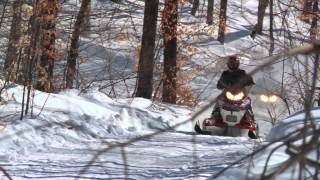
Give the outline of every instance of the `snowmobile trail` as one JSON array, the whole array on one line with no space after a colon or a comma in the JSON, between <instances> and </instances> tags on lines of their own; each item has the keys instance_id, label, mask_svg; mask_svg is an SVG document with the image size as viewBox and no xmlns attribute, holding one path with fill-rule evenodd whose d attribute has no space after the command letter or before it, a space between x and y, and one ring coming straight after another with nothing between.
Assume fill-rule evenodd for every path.
<instances>
[{"instance_id":1,"label":"snowmobile trail","mask_svg":"<svg viewBox=\"0 0 320 180\"><path fill-rule=\"evenodd\" d=\"M61 180L74 179L123 179L127 177L131 179L182 179L195 178L204 179L209 177L229 164L251 152L255 141L242 137L236 138L198 135L194 136L181 133L176 133L168 132L157 136L133 143L125 148L125 154L120 148L116 148L101 154L93 164L88 167L87 166L90 161L106 144L101 141L93 141L87 144L87 147L67 148L48 147L46 150L39 150L32 152L28 152L28 156L22 156L16 155L13 163L10 159L1 158L0 166L4 168L13 179L57 179ZM125 137L117 136L113 136L102 140L109 143L123 141ZM83 175L78 173L87 167ZM3 175L1 179L6 179Z\"/></svg>"}]
</instances>

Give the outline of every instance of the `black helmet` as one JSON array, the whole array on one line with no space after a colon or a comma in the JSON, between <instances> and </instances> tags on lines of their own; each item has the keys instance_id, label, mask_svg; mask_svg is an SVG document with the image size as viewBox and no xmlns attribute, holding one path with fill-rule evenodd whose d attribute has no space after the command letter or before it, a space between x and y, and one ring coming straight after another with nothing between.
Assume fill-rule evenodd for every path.
<instances>
[{"instance_id":1,"label":"black helmet","mask_svg":"<svg viewBox=\"0 0 320 180\"><path fill-rule=\"evenodd\" d=\"M233 71L238 69L239 67L240 62L239 61L236 55L231 55L233 56L229 56L228 59L227 65L229 69Z\"/></svg>"}]
</instances>

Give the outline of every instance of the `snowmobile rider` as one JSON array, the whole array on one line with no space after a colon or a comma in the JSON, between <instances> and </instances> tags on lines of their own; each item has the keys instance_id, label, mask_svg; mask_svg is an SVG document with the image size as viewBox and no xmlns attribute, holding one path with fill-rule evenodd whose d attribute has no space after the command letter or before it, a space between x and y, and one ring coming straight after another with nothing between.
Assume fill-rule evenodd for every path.
<instances>
[{"instance_id":1,"label":"snowmobile rider","mask_svg":"<svg viewBox=\"0 0 320 180\"><path fill-rule=\"evenodd\" d=\"M217 84L217 88L221 90L226 88L229 87L238 88L246 88L246 90L250 90L250 89L254 83L253 78L244 71L245 70L239 69L239 67L240 63L236 55L231 55L233 56L229 56L228 59L227 64L228 70L224 71L219 79Z\"/></svg>"},{"instance_id":2,"label":"snowmobile rider","mask_svg":"<svg viewBox=\"0 0 320 180\"><path fill-rule=\"evenodd\" d=\"M228 69L228 70L224 71L219 79L217 84L217 88L221 90L226 89L233 91L237 91L240 90L244 91L245 94L248 94L251 87L255 84L252 77L245 72L244 70L240 69L239 68L240 63L237 56L233 55L228 57L227 65ZM218 97L217 101L218 100L212 112L212 113L211 117L215 119L215 123L220 124L224 124L224 123L221 118L220 110L221 104L224 98L225 98L223 93ZM251 117L250 120L255 121L251 105L251 101L249 97L249 100L243 100L243 103L239 105L238 109L239 108L248 106L248 114L247 115ZM255 133L251 130L248 131L248 136L253 139L257 139L257 137ZM247 122L240 122L241 127L242 126L251 126L251 124Z\"/></svg>"},{"instance_id":3,"label":"snowmobile rider","mask_svg":"<svg viewBox=\"0 0 320 180\"><path fill-rule=\"evenodd\" d=\"M229 70L225 70L218 81L217 86L218 89L222 90L226 88L242 89L246 92L250 92L249 91L254 84L255 84L252 77L245 72L244 70L240 69L239 68L240 63L237 56L236 55L232 55L228 57L227 65L228 69ZM212 115L212 117L216 117L216 115L220 115L220 114L218 102L216 105L213 110ZM218 100L222 98L224 98L223 97L222 93L218 98ZM219 113L219 114L215 114L218 113Z\"/></svg>"}]
</instances>

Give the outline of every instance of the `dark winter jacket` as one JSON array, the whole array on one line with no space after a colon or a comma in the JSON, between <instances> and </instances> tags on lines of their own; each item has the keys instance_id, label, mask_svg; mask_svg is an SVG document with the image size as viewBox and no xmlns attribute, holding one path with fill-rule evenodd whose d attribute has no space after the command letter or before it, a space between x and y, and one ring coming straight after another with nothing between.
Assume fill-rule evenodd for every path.
<instances>
[{"instance_id":1,"label":"dark winter jacket","mask_svg":"<svg viewBox=\"0 0 320 180\"><path fill-rule=\"evenodd\" d=\"M227 87L225 86L232 86L230 87L237 85L239 88L239 86L242 88L246 86L249 86L254 84L253 78L249 75L243 70L239 69L240 70L232 71L227 70L223 72L217 84L217 88L219 89L223 89Z\"/></svg>"}]
</instances>

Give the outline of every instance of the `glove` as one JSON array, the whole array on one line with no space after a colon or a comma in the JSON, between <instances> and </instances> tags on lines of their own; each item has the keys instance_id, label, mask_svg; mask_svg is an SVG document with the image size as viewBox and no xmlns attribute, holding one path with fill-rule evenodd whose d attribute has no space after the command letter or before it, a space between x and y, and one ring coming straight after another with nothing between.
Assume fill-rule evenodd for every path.
<instances>
[{"instance_id":1,"label":"glove","mask_svg":"<svg viewBox=\"0 0 320 180\"><path fill-rule=\"evenodd\" d=\"M235 110L240 110L241 109L240 105L236 104L234 104L232 108Z\"/></svg>"},{"instance_id":2,"label":"glove","mask_svg":"<svg viewBox=\"0 0 320 180\"><path fill-rule=\"evenodd\" d=\"M242 108L244 108L251 104L251 99L248 97L246 97L246 98L242 100L242 102L240 106Z\"/></svg>"}]
</instances>

